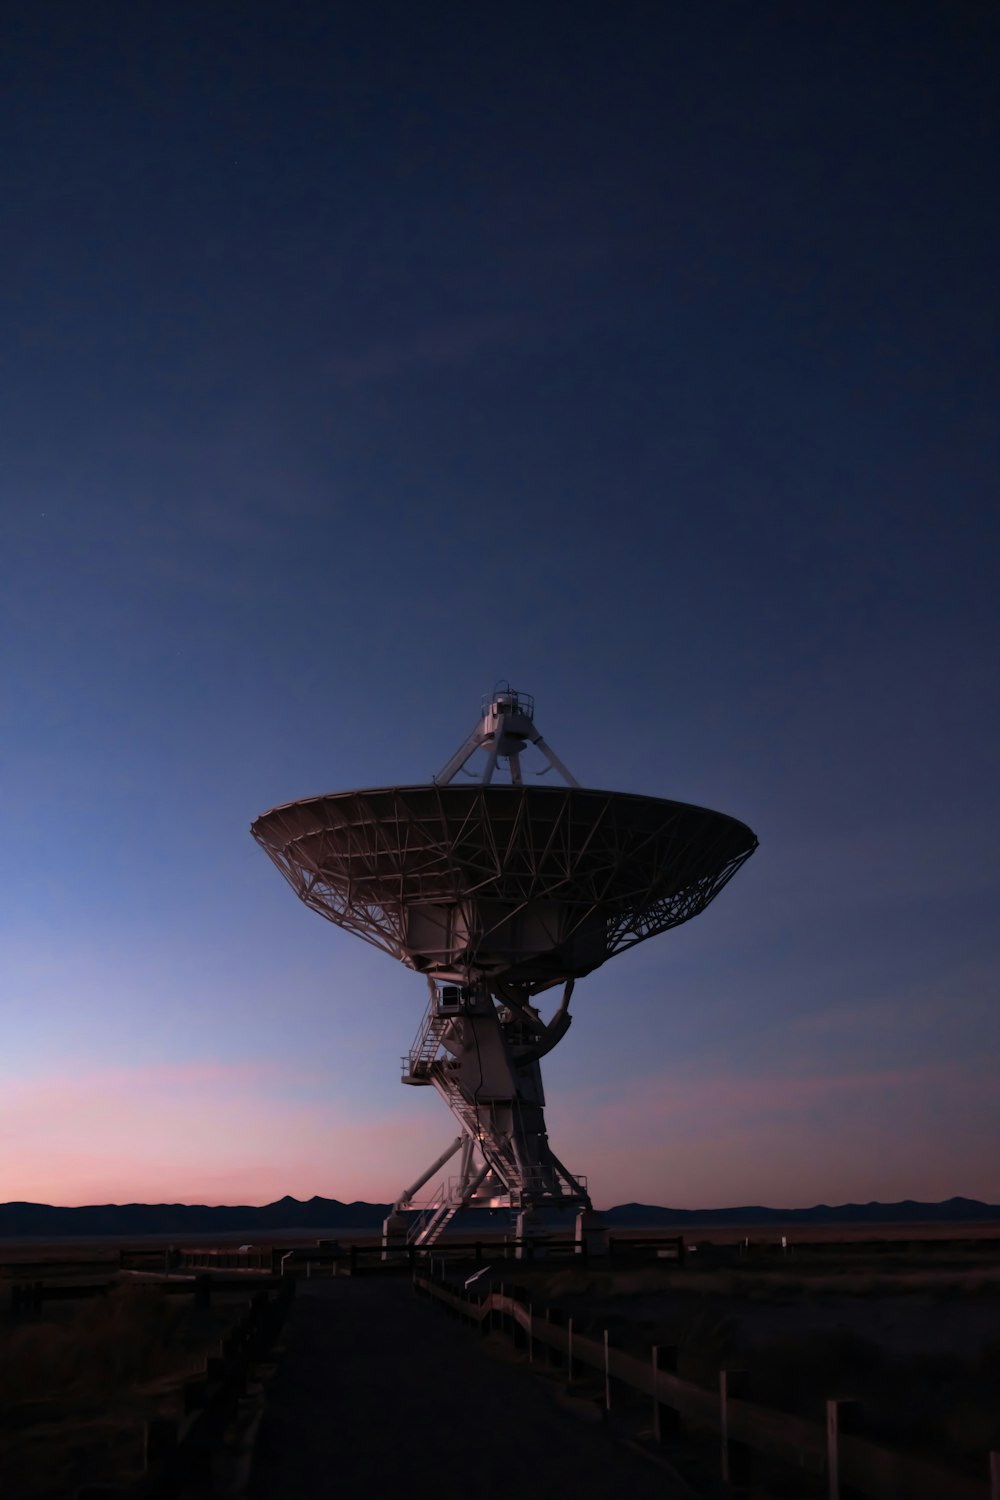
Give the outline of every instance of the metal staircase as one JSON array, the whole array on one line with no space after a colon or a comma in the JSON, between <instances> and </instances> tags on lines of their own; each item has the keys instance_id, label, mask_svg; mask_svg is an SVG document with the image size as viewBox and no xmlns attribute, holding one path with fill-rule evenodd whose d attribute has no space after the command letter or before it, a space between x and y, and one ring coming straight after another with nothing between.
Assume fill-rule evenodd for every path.
<instances>
[{"instance_id":1,"label":"metal staircase","mask_svg":"<svg viewBox=\"0 0 1000 1500\"><path fill-rule=\"evenodd\" d=\"M433 1208L429 1219L425 1221L418 1233L412 1237L408 1236L408 1241L422 1247L429 1247L435 1243L447 1227L461 1206L460 1196L453 1201L446 1201Z\"/></svg>"},{"instance_id":2,"label":"metal staircase","mask_svg":"<svg viewBox=\"0 0 1000 1500\"><path fill-rule=\"evenodd\" d=\"M426 1085L430 1083L430 1068L441 1050L443 1037L448 1025L449 1017L437 1014L433 1002L428 1007L409 1053L402 1060L402 1082L414 1085Z\"/></svg>"},{"instance_id":3,"label":"metal staircase","mask_svg":"<svg viewBox=\"0 0 1000 1500\"><path fill-rule=\"evenodd\" d=\"M433 1245L438 1240L461 1209L467 1206L492 1169L488 1163L484 1163L477 1171L464 1173L449 1180L447 1186L442 1182L432 1195L432 1200L422 1211L407 1233L407 1242L425 1248Z\"/></svg>"},{"instance_id":4,"label":"metal staircase","mask_svg":"<svg viewBox=\"0 0 1000 1500\"><path fill-rule=\"evenodd\" d=\"M439 1184L431 1196L431 1200L408 1230L407 1241L425 1247L432 1245L440 1238L461 1208L467 1205L491 1172L498 1179L497 1186L509 1199L510 1206L519 1207L523 1186L520 1171L512 1152L499 1146L488 1126L481 1119L475 1103L467 1098L446 1057L432 1057L424 1066L424 1079L439 1090L466 1132L473 1149L477 1149L482 1164L477 1172L470 1171ZM489 1156L484 1148L489 1141Z\"/></svg>"},{"instance_id":5,"label":"metal staircase","mask_svg":"<svg viewBox=\"0 0 1000 1500\"><path fill-rule=\"evenodd\" d=\"M431 1220L439 1210L446 1195L446 1183L443 1179L433 1191L430 1196L430 1202L422 1208L408 1226L406 1234L406 1245L426 1243L424 1233L429 1226Z\"/></svg>"}]
</instances>

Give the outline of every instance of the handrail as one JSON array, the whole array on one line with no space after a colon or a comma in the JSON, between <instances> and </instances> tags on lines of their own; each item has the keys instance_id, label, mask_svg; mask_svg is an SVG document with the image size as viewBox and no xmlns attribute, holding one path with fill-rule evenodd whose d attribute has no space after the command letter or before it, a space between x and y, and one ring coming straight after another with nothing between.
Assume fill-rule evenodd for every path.
<instances>
[{"instance_id":1,"label":"handrail","mask_svg":"<svg viewBox=\"0 0 1000 1500\"><path fill-rule=\"evenodd\" d=\"M481 713L484 718L489 716L495 703L501 702L503 711L520 714L533 721L534 709L534 695L513 689L505 680L497 683L491 693L482 695L481 700Z\"/></svg>"},{"instance_id":2,"label":"handrail","mask_svg":"<svg viewBox=\"0 0 1000 1500\"><path fill-rule=\"evenodd\" d=\"M430 1196L430 1201L420 1208L415 1217L407 1227L405 1243L409 1245L414 1242L428 1225L435 1214L439 1211L446 1199L446 1180L442 1179L433 1190Z\"/></svg>"},{"instance_id":3,"label":"handrail","mask_svg":"<svg viewBox=\"0 0 1000 1500\"><path fill-rule=\"evenodd\" d=\"M441 1047L440 1033L444 1021L437 1013L433 999L428 1005L408 1053L401 1057L401 1070L404 1078L413 1076L416 1068L421 1065L431 1066Z\"/></svg>"}]
</instances>

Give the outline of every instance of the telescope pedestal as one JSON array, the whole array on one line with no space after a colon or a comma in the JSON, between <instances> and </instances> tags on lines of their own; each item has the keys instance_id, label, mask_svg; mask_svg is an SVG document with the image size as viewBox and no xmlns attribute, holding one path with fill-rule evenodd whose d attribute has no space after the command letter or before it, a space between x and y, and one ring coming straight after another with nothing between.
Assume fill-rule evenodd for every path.
<instances>
[{"instance_id":1,"label":"telescope pedestal","mask_svg":"<svg viewBox=\"0 0 1000 1500\"><path fill-rule=\"evenodd\" d=\"M601 1257L607 1254L608 1242L607 1226L602 1215L588 1207L579 1210L576 1217L576 1253L587 1258Z\"/></svg>"},{"instance_id":2,"label":"telescope pedestal","mask_svg":"<svg viewBox=\"0 0 1000 1500\"><path fill-rule=\"evenodd\" d=\"M568 984L556 1015L547 1026L529 1002L527 993L505 985L496 997L487 984L439 987L430 980L431 1000L420 1031L404 1064L403 1081L411 1085L433 1086L449 1106L463 1132L426 1172L399 1197L383 1227L383 1249L403 1244L433 1245L460 1211L474 1208L517 1212L518 1240L540 1232L538 1211L553 1207L592 1211L585 1181L570 1174L550 1148L544 1122L544 1098L539 1061L565 1035L570 1023L568 1003L573 984ZM415 1193L459 1151L459 1172L441 1181L417 1219L403 1229Z\"/></svg>"}]
</instances>

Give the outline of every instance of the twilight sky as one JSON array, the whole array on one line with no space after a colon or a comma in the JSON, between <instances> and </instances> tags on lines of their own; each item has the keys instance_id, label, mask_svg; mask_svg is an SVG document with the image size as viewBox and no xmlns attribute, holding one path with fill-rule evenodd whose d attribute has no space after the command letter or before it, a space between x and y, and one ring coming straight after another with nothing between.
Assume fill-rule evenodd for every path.
<instances>
[{"instance_id":1,"label":"twilight sky","mask_svg":"<svg viewBox=\"0 0 1000 1500\"><path fill-rule=\"evenodd\" d=\"M389 1200L446 1144L453 1122L432 1091L400 1088L397 1071L426 1003L424 981L302 908L247 833L259 811L319 791L430 779L471 727L481 696L499 676L536 695L539 727L583 783L703 802L750 824L761 849L701 919L630 951L577 986L571 1035L545 1063L552 1145L603 1205L635 1199L683 1207L968 1196L1000 1201L998 838L1000 16L974 3L758 4L721 0L559 4L100 3L12 0L0 34L3 325L0 413L0 820L0 1200L265 1202L283 1195Z\"/></svg>"}]
</instances>

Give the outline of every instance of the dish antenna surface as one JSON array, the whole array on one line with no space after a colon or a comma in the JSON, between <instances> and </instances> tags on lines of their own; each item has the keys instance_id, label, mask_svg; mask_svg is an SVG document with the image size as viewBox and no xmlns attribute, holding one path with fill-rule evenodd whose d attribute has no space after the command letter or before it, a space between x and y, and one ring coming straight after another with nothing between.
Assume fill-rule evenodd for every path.
<instances>
[{"instance_id":1,"label":"dish antenna surface","mask_svg":"<svg viewBox=\"0 0 1000 1500\"><path fill-rule=\"evenodd\" d=\"M597 1244L601 1231L583 1178L568 1171L547 1143L540 1061L570 1029L569 1001L575 982L618 953L701 913L758 846L752 830L730 816L685 803L581 787L535 726L533 698L501 682L483 699L481 714L469 736L430 783L334 793L281 805L255 819L250 832L308 907L425 975L430 999L413 1045L403 1061L403 1083L436 1088L461 1127L448 1149L400 1196L384 1226L383 1244L433 1245L461 1208L509 1209L518 1212L518 1240L524 1240L538 1211L553 1206L577 1210L577 1239ZM459 1170L433 1193L431 1204L414 1220L410 1215L416 1193L456 1155ZM526 783L522 754L537 750L563 783ZM534 1001L541 992L561 984L563 997L547 1023ZM471 782L455 780L479 756ZM494 779L501 761L509 770L509 783Z\"/></svg>"}]
</instances>

